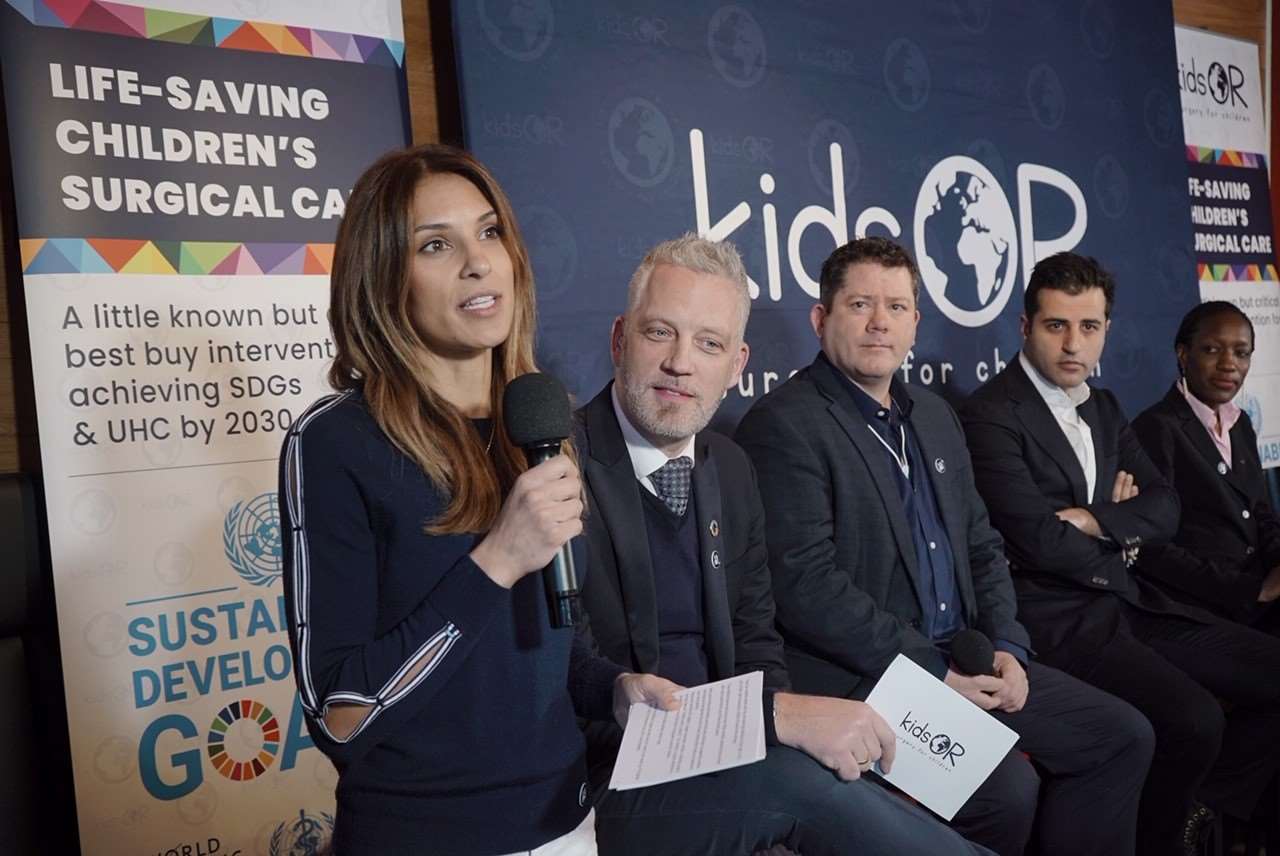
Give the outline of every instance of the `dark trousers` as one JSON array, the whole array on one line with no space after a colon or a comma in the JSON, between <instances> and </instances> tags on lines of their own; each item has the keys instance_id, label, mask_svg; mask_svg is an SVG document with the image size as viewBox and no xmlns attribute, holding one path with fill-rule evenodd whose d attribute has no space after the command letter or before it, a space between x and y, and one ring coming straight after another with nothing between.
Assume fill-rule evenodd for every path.
<instances>
[{"instance_id":1,"label":"dark trousers","mask_svg":"<svg viewBox=\"0 0 1280 856\"><path fill-rule=\"evenodd\" d=\"M1139 853L1165 855L1180 852L1182 826L1197 795L1211 807L1239 818L1249 817L1266 785L1280 765L1280 680L1280 640L1251 628L1228 622L1204 623L1176 615L1147 612L1122 602L1118 633L1101 649L1083 657L1073 651L1070 668L1077 676L1130 702L1150 720L1156 735L1156 749L1141 799Z\"/></svg>"},{"instance_id":2,"label":"dark trousers","mask_svg":"<svg viewBox=\"0 0 1280 856\"><path fill-rule=\"evenodd\" d=\"M607 791L609 769L592 770L598 848L602 856L629 854L637 856L694 856L750 854L780 843L803 856L911 856L915 854L971 856L988 852L968 842L931 815L865 777L846 783L804 753L782 746L770 746L766 758L754 764L656 786L628 791Z\"/></svg>"},{"instance_id":3,"label":"dark trousers","mask_svg":"<svg viewBox=\"0 0 1280 856\"><path fill-rule=\"evenodd\" d=\"M1119 856L1134 853L1140 793L1155 746L1155 736L1146 718L1128 703L1053 668L1033 662L1028 665L1029 694L1025 706L1016 713L993 711L993 715L1020 735L1015 747L954 818L951 824L964 835L1004 856L1020 856L1033 839L1039 855L1068 854L1075 856Z\"/></svg>"}]
</instances>

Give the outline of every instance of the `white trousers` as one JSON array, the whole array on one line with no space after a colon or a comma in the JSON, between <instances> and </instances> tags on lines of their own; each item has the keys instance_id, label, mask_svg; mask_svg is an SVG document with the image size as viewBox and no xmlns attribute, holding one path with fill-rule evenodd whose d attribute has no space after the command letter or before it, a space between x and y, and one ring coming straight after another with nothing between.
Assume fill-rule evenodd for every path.
<instances>
[{"instance_id":1,"label":"white trousers","mask_svg":"<svg viewBox=\"0 0 1280 856\"><path fill-rule=\"evenodd\" d=\"M505 856L597 856L597 850L595 834L595 810L591 810L577 828L566 834L535 849L528 851L521 851Z\"/></svg>"}]
</instances>

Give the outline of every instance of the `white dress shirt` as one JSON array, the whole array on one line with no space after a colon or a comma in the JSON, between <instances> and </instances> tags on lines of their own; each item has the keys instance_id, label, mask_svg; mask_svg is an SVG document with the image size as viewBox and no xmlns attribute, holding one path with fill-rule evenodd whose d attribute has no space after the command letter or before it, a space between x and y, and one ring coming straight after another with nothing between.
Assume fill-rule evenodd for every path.
<instances>
[{"instance_id":1,"label":"white dress shirt","mask_svg":"<svg viewBox=\"0 0 1280 856\"><path fill-rule=\"evenodd\" d=\"M1079 416L1077 408L1089 398L1091 391L1086 382L1068 390L1060 387L1042 376L1020 350L1019 359L1021 366L1048 407L1067 439L1083 471L1087 487L1087 502L1092 503L1094 499L1097 470L1095 451L1090 426Z\"/></svg>"},{"instance_id":2,"label":"white dress shirt","mask_svg":"<svg viewBox=\"0 0 1280 856\"><path fill-rule=\"evenodd\" d=\"M611 386L611 398L614 411L623 435L636 477L651 494L658 495L656 489L649 476L663 466L672 458L684 456L695 462L695 436L690 436L684 448L675 455L669 456L651 443L635 428L621 407L615 385Z\"/></svg>"}]
</instances>

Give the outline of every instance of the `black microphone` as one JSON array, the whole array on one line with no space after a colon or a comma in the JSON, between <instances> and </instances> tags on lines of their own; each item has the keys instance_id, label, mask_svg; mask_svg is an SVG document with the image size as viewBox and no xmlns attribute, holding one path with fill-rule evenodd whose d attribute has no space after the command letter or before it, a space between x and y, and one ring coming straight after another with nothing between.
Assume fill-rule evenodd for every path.
<instances>
[{"instance_id":1,"label":"black microphone","mask_svg":"<svg viewBox=\"0 0 1280 856\"><path fill-rule=\"evenodd\" d=\"M547 374L534 372L522 375L509 382L504 390L503 409L505 429L513 444L523 449L530 468L560 454L562 441L571 435L573 426L571 408L566 390L557 379ZM571 627L581 619L580 591L570 545L565 542L542 573L552 627L558 628Z\"/></svg>"},{"instance_id":2,"label":"black microphone","mask_svg":"<svg viewBox=\"0 0 1280 856\"><path fill-rule=\"evenodd\" d=\"M994 667L994 647L986 635L975 629L965 629L957 633L951 641L950 649L951 659L961 674L973 676L978 675L995 676Z\"/></svg>"}]
</instances>

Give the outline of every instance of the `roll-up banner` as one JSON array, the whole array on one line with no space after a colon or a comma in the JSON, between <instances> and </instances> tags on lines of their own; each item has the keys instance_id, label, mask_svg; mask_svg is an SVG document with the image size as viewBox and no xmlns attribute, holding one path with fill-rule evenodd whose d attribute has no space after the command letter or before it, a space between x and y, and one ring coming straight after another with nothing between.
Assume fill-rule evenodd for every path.
<instances>
[{"instance_id":1,"label":"roll-up banner","mask_svg":"<svg viewBox=\"0 0 1280 856\"><path fill-rule=\"evenodd\" d=\"M1236 402L1248 413L1258 437L1259 452L1264 468L1280 466L1280 286L1278 282L1266 155L1269 149L1259 71L1259 51L1254 43L1191 28L1176 27L1178 74L1188 166L1187 193L1194 233L1194 249L1201 300L1231 300L1249 315L1255 329L1256 348L1249 374Z\"/></svg>"},{"instance_id":2,"label":"roll-up banner","mask_svg":"<svg viewBox=\"0 0 1280 856\"><path fill-rule=\"evenodd\" d=\"M81 842L88 854L276 854L317 852L332 830L335 771L308 738L296 697L281 588L281 536L276 497L276 460L284 432L305 406L327 388L324 376L333 351L326 314L335 229L356 176L380 154L408 141L400 4L394 0L339 3L158 0L144 5L80 0L4 0L0 5L0 54L9 132Z\"/></svg>"}]
</instances>

